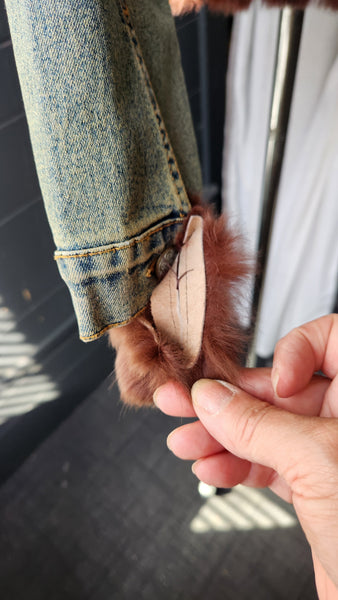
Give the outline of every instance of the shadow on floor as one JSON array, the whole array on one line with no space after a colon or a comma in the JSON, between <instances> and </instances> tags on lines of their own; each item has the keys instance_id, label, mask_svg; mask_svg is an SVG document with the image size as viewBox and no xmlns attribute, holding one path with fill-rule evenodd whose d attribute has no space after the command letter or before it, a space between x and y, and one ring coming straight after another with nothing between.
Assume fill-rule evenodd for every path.
<instances>
[{"instance_id":1,"label":"shadow on floor","mask_svg":"<svg viewBox=\"0 0 338 600\"><path fill-rule=\"evenodd\" d=\"M0 490L0 595L2 600L249 600L315 600L316 596L309 549L292 509L267 492L239 488L226 495L206 500L197 495L197 481L190 471L189 464L178 461L166 448L165 437L179 420L166 417L154 410L135 412L121 409L115 388L110 389L108 379L52 434Z\"/></svg>"}]
</instances>

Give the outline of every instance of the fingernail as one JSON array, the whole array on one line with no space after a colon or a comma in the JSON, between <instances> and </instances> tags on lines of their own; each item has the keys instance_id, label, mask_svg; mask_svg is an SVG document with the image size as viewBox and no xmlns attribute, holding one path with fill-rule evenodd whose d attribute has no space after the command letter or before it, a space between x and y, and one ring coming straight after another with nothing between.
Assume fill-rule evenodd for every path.
<instances>
[{"instance_id":1,"label":"fingernail","mask_svg":"<svg viewBox=\"0 0 338 600\"><path fill-rule=\"evenodd\" d=\"M163 386L159 386L155 391L153 395L153 401L156 407L157 406L158 408L158 402L160 393Z\"/></svg>"},{"instance_id":2,"label":"fingernail","mask_svg":"<svg viewBox=\"0 0 338 600\"><path fill-rule=\"evenodd\" d=\"M279 378L279 373L276 367L272 369L271 377L273 389L276 396L278 397L277 386L278 386Z\"/></svg>"},{"instance_id":3,"label":"fingernail","mask_svg":"<svg viewBox=\"0 0 338 600\"><path fill-rule=\"evenodd\" d=\"M224 408L231 400L237 390L234 386L223 381L215 380L206 380L200 380L193 385L192 392L192 399L195 406L203 409L210 414L215 415L221 412Z\"/></svg>"},{"instance_id":4,"label":"fingernail","mask_svg":"<svg viewBox=\"0 0 338 600\"><path fill-rule=\"evenodd\" d=\"M170 439L172 435L175 432L171 432L167 437L166 443L169 450L172 451L171 445L171 441Z\"/></svg>"}]
</instances>

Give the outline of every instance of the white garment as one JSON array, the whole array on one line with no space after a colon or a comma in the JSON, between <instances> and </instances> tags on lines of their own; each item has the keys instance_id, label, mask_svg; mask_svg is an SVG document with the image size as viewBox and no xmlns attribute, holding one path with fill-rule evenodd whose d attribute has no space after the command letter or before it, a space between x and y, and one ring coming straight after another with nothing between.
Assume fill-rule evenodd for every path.
<instances>
[{"instance_id":1,"label":"white garment","mask_svg":"<svg viewBox=\"0 0 338 600\"><path fill-rule=\"evenodd\" d=\"M277 340L295 326L332 311L337 291L338 257L338 14L310 6L305 13L295 85L267 270L257 341L257 353L263 357L271 356ZM279 11L252 4L250 9L235 18L227 83L227 107L223 172L223 207L232 215L236 217L252 251L257 247L261 214L261 195L270 108Z\"/></svg>"}]
</instances>

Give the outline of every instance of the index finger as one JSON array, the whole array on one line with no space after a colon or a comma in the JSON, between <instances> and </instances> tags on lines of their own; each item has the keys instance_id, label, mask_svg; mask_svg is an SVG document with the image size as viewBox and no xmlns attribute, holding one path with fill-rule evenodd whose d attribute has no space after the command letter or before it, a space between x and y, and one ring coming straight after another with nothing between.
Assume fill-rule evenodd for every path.
<instances>
[{"instance_id":1,"label":"index finger","mask_svg":"<svg viewBox=\"0 0 338 600\"><path fill-rule=\"evenodd\" d=\"M195 417L196 415L192 404L190 392L184 385L176 381L168 381L167 383L161 386L155 391L154 400L155 405L163 412L168 415L176 417Z\"/></svg>"},{"instance_id":2,"label":"index finger","mask_svg":"<svg viewBox=\"0 0 338 600\"><path fill-rule=\"evenodd\" d=\"M272 377L276 393L281 397L290 396L302 390L309 382L316 371L322 371L329 379L333 379L338 373L338 314L332 314L312 321L293 330L278 342L276 346L273 363Z\"/></svg>"}]
</instances>

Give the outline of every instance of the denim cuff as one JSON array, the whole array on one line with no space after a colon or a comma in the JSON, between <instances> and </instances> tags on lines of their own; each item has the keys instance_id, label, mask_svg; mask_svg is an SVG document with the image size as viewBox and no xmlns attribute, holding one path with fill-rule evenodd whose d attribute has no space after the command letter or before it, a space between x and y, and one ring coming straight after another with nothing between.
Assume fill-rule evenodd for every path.
<instances>
[{"instance_id":1,"label":"denim cuff","mask_svg":"<svg viewBox=\"0 0 338 600\"><path fill-rule=\"evenodd\" d=\"M158 282L154 272L157 259L164 249L172 243L185 217L182 216L165 220L155 225L142 234L121 243L82 250L64 252L60 251L55 252L55 257L61 276L69 288L78 322L80 339L86 342L95 340L111 327L124 325L141 312L148 302L151 294Z\"/></svg>"}]
</instances>

